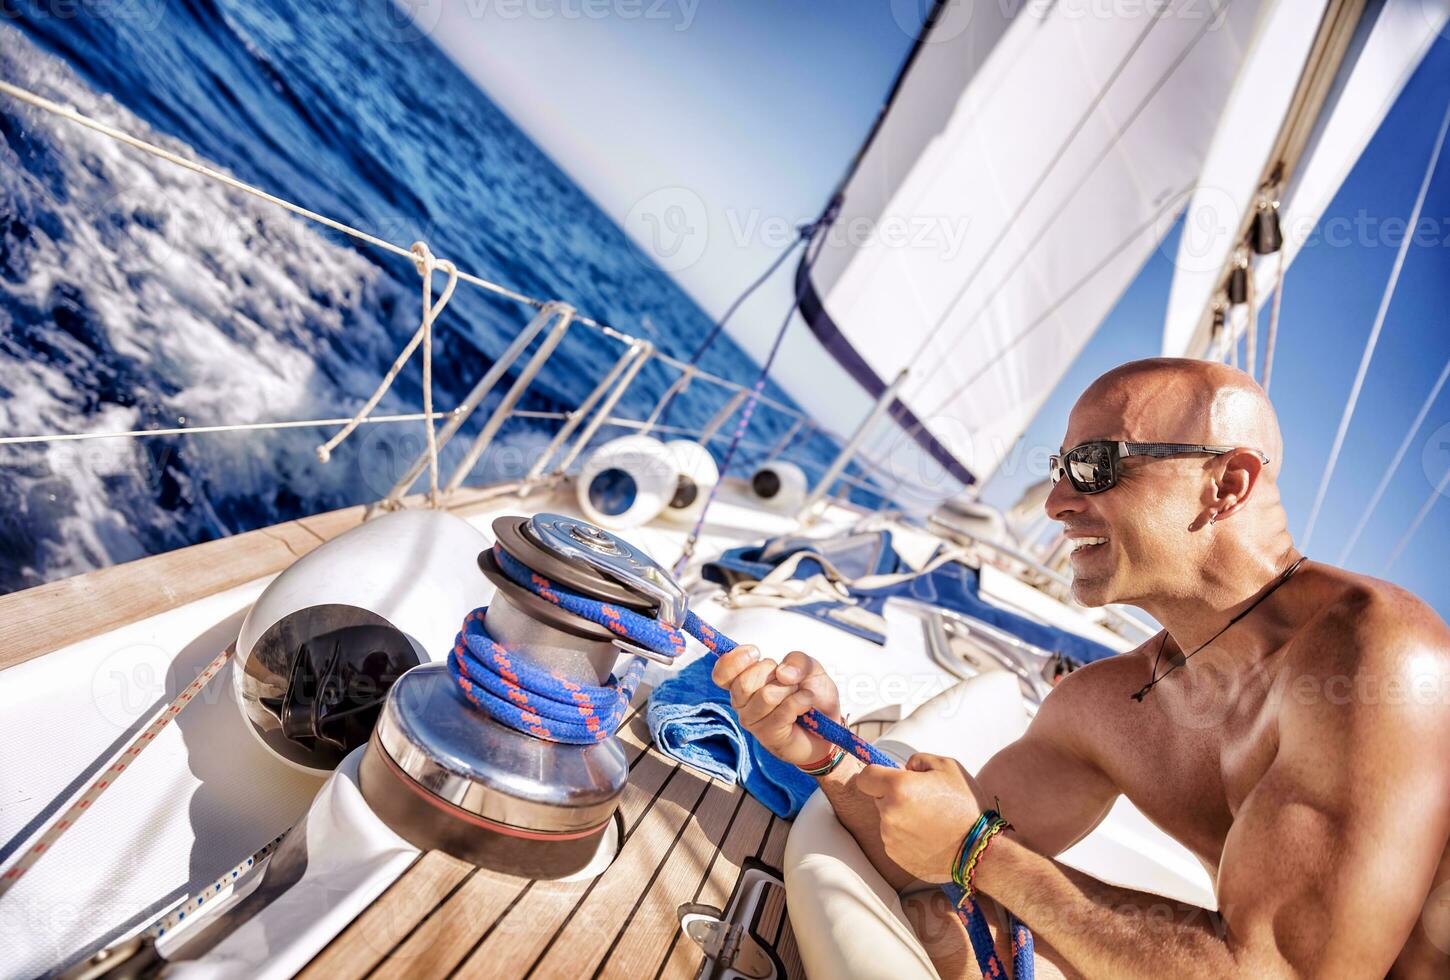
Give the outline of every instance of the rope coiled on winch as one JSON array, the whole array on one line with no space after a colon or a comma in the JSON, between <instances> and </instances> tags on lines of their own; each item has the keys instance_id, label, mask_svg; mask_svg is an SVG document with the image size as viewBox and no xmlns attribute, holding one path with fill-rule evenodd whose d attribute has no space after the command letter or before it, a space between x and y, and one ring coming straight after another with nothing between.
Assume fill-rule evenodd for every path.
<instances>
[{"instance_id":1,"label":"rope coiled on winch","mask_svg":"<svg viewBox=\"0 0 1450 980\"><path fill-rule=\"evenodd\" d=\"M634 656L622 675L614 675L603 685L579 684L512 654L488 635L485 607L468 614L448 659L449 669L465 698L498 722L541 739L576 744L595 743L613 735L624 718L644 670L644 660ZM492 553L500 569L512 581L546 601L650 650L672 657L684 652L686 632L701 642L714 659L739 645L688 610L681 630L624 607L573 593L534 571L496 544ZM961 901L961 891L954 883L942 886L967 930L983 976L992 980L1007 976L997 955L985 917L975 900ZM796 719L798 724L865 763L898 768L896 761L815 708ZM1014 978L1033 977L1032 934L1014 917L1010 917Z\"/></svg>"}]
</instances>

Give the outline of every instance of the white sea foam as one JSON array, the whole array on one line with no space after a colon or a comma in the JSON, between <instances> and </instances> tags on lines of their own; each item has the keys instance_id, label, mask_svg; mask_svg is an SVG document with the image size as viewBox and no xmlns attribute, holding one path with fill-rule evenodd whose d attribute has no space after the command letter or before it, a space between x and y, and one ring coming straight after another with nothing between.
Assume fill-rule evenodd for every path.
<instances>
[{"instance_id":1,"label":"white sea foam","mask_svg":"<svg viewBox=\"0 0 1450 980\"><path fill-rule=\"evenodd\" d=\"M19 117L29 159L0 143L0 204L11 203L29 238L7 242L12 273L0 286L11 295L0 311L32 322L6 324L9 342L0 347L0 432L17 435L345 416L365 397L416 324L417 300L353 250L326 239L315 226L238 192L44 113L12 104L2 110ZM30 555L19 577L29 584L232 531L220 514L250 494L265 513L281 487L305 487L307 499L333 506L385 492L408 454L423 444L420 425L367 427L326 467L311 452L330 430L193 436L181 443L107 441L3 449L0 479L18 506L9 540L28 539ZM188 147L156 131L116 101L93 91L66 65L11 28L0 28L0 62L5 78L183 155L195 156ZM378 412L417 411L417 360L404 373L410 387L386 397ZM83 329L67 331L55 318L78 305ZM378 318L380 309L397 310L390 323Z\"/></svg>"}]
</instances>

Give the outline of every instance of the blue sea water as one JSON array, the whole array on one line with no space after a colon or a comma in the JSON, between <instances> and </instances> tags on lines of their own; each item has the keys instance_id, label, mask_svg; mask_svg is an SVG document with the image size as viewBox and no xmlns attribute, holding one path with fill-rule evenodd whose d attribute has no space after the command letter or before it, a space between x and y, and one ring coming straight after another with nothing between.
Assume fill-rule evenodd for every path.
<instances>
[{"instance_id":1,"label":"blue sea water","mask_svg":"<svg viewBox=\"0 0 1450 980\"><path fill-rule=\"evenodd\" d=\"M0 77L395 243L422 241L463 268L536 297L560 299L677 357L687 357L711 326L705 314L444 55L387 0L21 0L6 5L0 27ZM0 95L0 433L85 432L350 416L418 325L420 279L411 264ZM380 496L423 443L420 424L364 426L323 466L313 452L331 429L0 446L0 592ZM437 325L434 393L440 408L455 404L528 319L527 308L462 284ZM623 348L586 327L574 326L526 395L524 409L565 410L577 405ZM522 475L554 424L516 419L479 464L470 482ZM621 402L618 414L641 418L677 375L652 361ZM671 423L698 427L725 401L727 391L697 382L673 407ZM759 369L724 335L701 361L709 371L749 384ZM415 357L379 407L379 413L419 411L422 369ZM765 445L784 433L791 420L762 406L747 438ZM481 411L445 454L445 474L483 418ZM832 445L819 436L796 452L818 464Z\"/></svg>"}]
</instances>

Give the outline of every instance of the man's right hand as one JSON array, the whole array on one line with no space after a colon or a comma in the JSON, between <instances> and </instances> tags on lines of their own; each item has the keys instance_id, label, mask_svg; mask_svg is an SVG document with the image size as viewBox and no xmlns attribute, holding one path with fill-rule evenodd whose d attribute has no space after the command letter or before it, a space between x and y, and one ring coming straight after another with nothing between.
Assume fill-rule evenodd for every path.
<instances>
[{"instance_id":1,"label":"man's right hand","mask_svg":"<svg viewBox=\"0 0 1450 980\"><path fill-rule=\"evenodd\" d=\"M762 657L756 647L741 645L719 658L711 672L714 682L730 692L731 703L744 727L772 754L784 761L799 766L822 759L831 751L831 745L794 722L813 707L839 721L839 698L837 688L818 662L799 651L789 653L780 664Z\"/></svg>"}]
</instances>

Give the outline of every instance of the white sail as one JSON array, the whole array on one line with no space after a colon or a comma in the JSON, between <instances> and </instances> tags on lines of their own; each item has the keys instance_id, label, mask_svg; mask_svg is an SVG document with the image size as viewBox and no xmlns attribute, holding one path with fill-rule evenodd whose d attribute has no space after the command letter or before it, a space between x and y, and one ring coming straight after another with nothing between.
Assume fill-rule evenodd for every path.
<instances>
[{"instance_id":1,"label":"white sail","mask_svg":"<svg viewBox=\"0 0 1450 980\"><path fill-rule=\"evenodd\" d=\"M1172 356L1205 356L1212 352L1211 309L1265 175L1274 165L1273 157L1297 87L1328 3L1314 0L1314 11L1304 9L1311 0L1276 5L1268 15L1222 118L1199 185L1185 217L1163 337L1162 353ZM1316 226L1323 212L1450 14L1450 0L1381 0L1363 13L1304 150L1281 192L1280 223L1284 230L1283 261L1287 268ZM1255 308L1268 300L1278 274L1277 256L1254 262ZM1236 336L1248 319L1240 315L1231 320Z\"/></svg>"},{"instance_id":2,"label":"white sail","mask_svg":"<svg viewBox=\"0 0 1450 980\"><path fill-rule=\"evenodd\" d=\"M906 72L879 132L842 188L843 213L811 271L803 311L823 344L874 395L903 367L910 371L895 411L898 446L908 432L940 461L946 453L962 465L947 468L964 482L992 475L1071 362L1165 234L1194 185L1256 23L1260 3L1130 5L1108 18L1082 1L1049 5L1009 5L1016 16L997 21L994 4L973 6L977 19L963 26L961 5L950 5ZM876 221L877 235L860 224L862 214ZM878 459L894 447L877 443Z\"/></svg>"}]
</instances>

